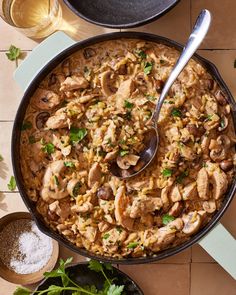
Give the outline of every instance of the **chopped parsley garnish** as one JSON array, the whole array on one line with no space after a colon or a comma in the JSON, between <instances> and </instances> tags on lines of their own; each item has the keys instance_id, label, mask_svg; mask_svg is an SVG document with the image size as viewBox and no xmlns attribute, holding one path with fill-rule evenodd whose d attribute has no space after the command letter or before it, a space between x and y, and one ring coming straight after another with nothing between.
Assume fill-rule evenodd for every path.
<instances>
[{"instance_id":1,"label":"chopped parsley garnish","mask_svg":"<svg viewBox=\"0 0 236 295\"><path fill-rule=\"evenodd\" d=\"M213 114L209 115L211 114L207 114L206 117L206 121L211 121L213 116Z\"/></svg>"},{"instance_id":2,"label":"chopped parsley garnish","mask_svg":"<svg viewBox=\"0 0 236 295\"><path fill-rule=\"evenodd\" d=\"M166 177L170 177L172 175L173 171L171 169L167 168L165 168L164 170L163 168L162 175Z\"/></svg>"},{"instance_id":3,"label":"chopped parsley garnish","mask_svg":"<svg viewBox=\"0 0 236 295\"><path fill-rule=\"evenodd\" d=\"M107 239L111 236L109 235L111 234L107 233L103 235L103 239Z\"/></svg>"},{"instance_id":4,"label":"chopped parsley garnish","mask_svg":"<svg viewBox=\"0 0 236 295\"><path fill-rule=\"evenodd\" d=\"M138 56L142 59L146 59L147 55L146 54L143 50L138 50L136 51Z\"/></svg>"},{"instance_id":5,"label":"chopped parsley garnish","mask_svg":"<svg viewBox=\"0 0 236 295\"><path fill-rule=\"evenodd\" d=\"M82 186L80 182L77 182L73 189L73 190L72 194L73 192L73 197L77 197L77 196L79 193L81 186Z\"/></svg>"},{"instance_id":6,"label":"chopped parsley garnish","mask_svg":"<svg viewBox=\"0 0 236 295\"><path fill-rule=\"evenodd\" d=\"M171 115L174 117L181 117L182 115L181 111L177 108L173 108L171 112Z\"/></svg>"},{"instance_id":7,"label":"chopped parsley garnish","mask_svg":"<svg viewBox=\"0 0 236 295\"><path fill-rule=\"evenodd\" d=\"M188 174L188 171L185 171L183 172L179 175L177 176L176 181L177 183L181 184L183 182L184 178L188 176L189 172Z\"/></svg>"},{"instance_id":8,"label":"chopped parsley garnish","mask_svg":"<svg viewBox=\"0 0 236 295\"><path fill-rule=\"evenodd\" d=\"M146 95L146 98L151 101L155 101L156 99L156 97L152 95Z\"/></svg>"},{"instance_id":9,"label":"chopped parsley garnish","mask_svg":"<svg viewBox=\"0 0 236 295\"><path fill-rule=\"evenodd\" d=\"M74 168L75 166L75 164L71 161L65 161L64 164L65 168L66 167Z\"/></svg>"},{"instance_id":10,"label":"chopped parsley garnish","mask_svg":"<svg viewBox=\"0 0 236 295\"><path fill-rule=\"evenodd\" d=\"M164 104L174 104L174 101L168 100L170 101L166 100L165 99Z\"/></svg>"},{"instance_id":11,"label":"chopped parsley garnish","mask_svg":"<svg viewBox=\"0 0 236 295\"><path fill-rule=\"evenodd\" d=\"M32 135L30 135L28 139L30 144L34 144L36 141L35 137Z\"/></svg>"},{"instance_id":12,"label":"chopped parsley garnish","mask_svg":"<svg viewBox=\"0 0 236 295\"><path fill-rule=\"evenodd\" d=\"M123 231L122 228L118 227L116 227L116 230L120 233Z\"/></svg>"},{"instance_id":13,"label":"chopped parsley garnish","mask_svg":"<svg viewBox=\"0 0 236 295\"><path fill-rule=\"evenodd\" d=\"M144 73L147 75L151 73L153 66L153 64L149 62L146 62L144 66Z\"/></svg>"},{"instance_id":14,"label":"chopped parsley garnish","mask_svg":"<svg viewBox=\"0 0 236 295\"><path fill-rule=\"evenodd\" d=\"M24 121L21 127L21 130L24 131L28 129L31 129L32 127L32 123L28 121Z\"/></svg>"},{"instance_id":15,"label":"chopped parsley garnish","mask_svg":"<svg viewBox=\"0 0 236 295\"><path fill-rule=\"evenodd\" d=\"M55 174L53 177L54 182L58 187L59 185L59 181L57 176Z\"/></svg>"},{"instance_id":16,"label":"chopped parsley garnish","mask_svg":"<svg viewBox=\"0 0 236 295\"><path fill-rule=\"evenodd\" d=\"M132 116L131 111L127 111L125 115L124 114L124 118L128 120L129 122L132 118Z\"/></svg>"},{"instance_id":17,"label":"chopped parsley garnish","mask_svg":"<svg viewBox=\"0 0 236 295\"><path fill-rule=\"evenodd\" d=\"M47 144L43 144L42 150L46 153L50 155L50 154L54 153L55 149L54 145L51 143L45 143Z\"/></svg>"},{"instance_id":18,"label":"chopped parsley garnish","mask_svg":"<svg viewBox=\"0 0 236 295\"><path fill-rule=\"evenodd\" d=\"M127 150L120 150L120 156L123 157L128 154L129 154L129 151Z\"/></svg>"},{"instance_id":19,"label":"chopped parsley garnish","mask_svg":"<svg viewBox=\"0 0 236 295\"><path fill-rule=\"evenodd\" d=\"M128 249L132 249L136 248L139 244L138 242L132 242L128 244L127 247Z\"/></svg>"},{"instance_id":20,"label":"chopped parsley garnish","mask_svg":"<svg viewBox=\"0 0 236 295\"><path fill-rule=\"evenodd\" d=\"M20 48L15 47L17 46L11 45L7 53L6 52L6 56L7 56L9 60L13 61L17 61L17 60L19 57L21 53L21 52Z\"/></svg>"},{"instance_id":21,"label":"chopped parsley garnish","mask_svg":"<svg viewBox=\"0 0 236 295\"><path fill-rule=\"evenodd\" d=\"M166 225L170 222L176 219L172 216L168 214L166 214L162 216L162 222L165 226Z\"/></svg>"},{"instance_id":22,"label":"chopped parsley garnish","mask_svg":"<svg viewBox=\"0 0 236 295\"><path fill-rule=\"evenodd\" d=\"M135 104L128 102L130 101L125 100L124 104L125 108L130 109L132 109L134 105Z\"/></svg>"},{"instance_id":23,"label":"chopped parsley garnish","mask_svg":"<svg viewBox=\"0 0 236 295\"><path fill-rule=\"evenodd\" d=\"M81 141L82 141L82 140L87 134L87 130L84 128L71 127L70 132L70 141L73 143L77 143Z\"/></svg>"},{"instance_id":24,"label":"chopped parsley garnish","mask_svg":"<svg viewBox=\"0 0 236 295\"><path fill-rule=\"evenodd\" d=\"M7 184L8 188L10 191L14 191L16 188L16 181L14 176L11 176L9 183Z\"/></svg>"}]
</instances>

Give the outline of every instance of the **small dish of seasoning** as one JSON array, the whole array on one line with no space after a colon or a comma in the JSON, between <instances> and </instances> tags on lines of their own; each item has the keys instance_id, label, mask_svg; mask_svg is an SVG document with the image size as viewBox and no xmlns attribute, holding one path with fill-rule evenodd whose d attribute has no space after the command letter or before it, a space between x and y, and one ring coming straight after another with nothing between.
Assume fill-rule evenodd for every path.
<instances>
[{"instance_id":1,"label":"small dish of seasoning","mask_svg":"<svg viewBox=\"0 0 236 295\"><path fill-rule=\"evenodd\" d=\"M36 224L32 219L30 213L26 212L15 212L7 215L0 219L0 276L4 279L12 283L26 285L38 282L44 278L43 275L46 271L51 271L54 267L57 261L59 249L58 243L56 241L42 233L38 228Z\"/></svg>"}]
</instances>

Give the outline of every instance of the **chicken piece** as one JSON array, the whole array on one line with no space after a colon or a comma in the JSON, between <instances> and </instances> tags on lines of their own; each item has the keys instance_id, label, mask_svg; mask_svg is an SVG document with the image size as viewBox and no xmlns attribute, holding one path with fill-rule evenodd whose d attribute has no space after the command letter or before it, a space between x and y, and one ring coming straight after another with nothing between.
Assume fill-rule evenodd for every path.
<instances>
[{"instance_id":1,"label":"chicken piece","mask_svg":"<svg viewBox=\"0 0 236 295\"><path fill-rule=\"evenodd\" d=\"M109 162L114 160L117 156L118 152L119 151L115 150L111 152L109 152L107 153L104 159L105 162Z\"/></svg>"},{"instance_id":2,"label":"chicken piece","mask_svg":"<svg viewBox=\"0 0 236 295\"><path fill-rule=\"evenodd\" d=\"M170 198L172 202L182 201L180 200L182 199L181 194L179 188L178 184L177 186L176 184L172 189L169 195Z\"/></svg>"},{"instance_id":3,"label":"chicken piece","mask_svg":"<svg viewBox=\"0 0 236 295\"><path fill-rule=\"evenodd\" d=\"M191 235L197 232L199 229L201 225L201 216L197 213L199 212L195 211L193 212L189 212L186 216L186 213L182 218L182 219L184 223L183 233L188 234L186 235Z\"/></svg>"},{"instance_id":4,"label":"chicken piece","mask_svg":"<svg viewBox=\"0 0 236 295\"><path fill-rule=\"evenodd\" d=\"M216 201L213 199L211 199L202 203L204 204L202 205L204 210L208 213L210 213L210 214L216 211Z\"/></svg>"},{"instance_id":5,"label":"chicken piece","mask_svg":"<svg viewBox=\"0 0 236 295\"><path fill-rule=\"evenodd\" d=\"M197 189L196 182L191 182L193 183L190 183L183 188L183 190L182 194L183 200L188 200L193 199L197 197Z\"/></svg>"},{"instance_id":6,"label":"chicken piece","mask_svg":"<svg viewBox=\"0 0 236 295\"><path fill-rule=\"evenodd\" d=\"M130 217L133 218L142 217L140 216L145 215L148 213L153 212L160 209L162 206L162 202L161 198L154 198L150 197L140 198L136 197L138 198L134 198L134 200L131 206L130 211Z\"/></svg>"},{"instance_id":7,"label":"chicken piece","mask_svg":"<svg viewBox=\"0 0 236 295\"><path fill-rule=\"evenodd\" d=\"M66 202L67 203L63 202L59 203L58 199L57 201L55 201L49 205L49 209L51 212L55 212L62 220L68 219L67 218L71 213L71 209L70 204Z\"/></svg>"},{"instance_id":8,"label":"chicken piece","mask_svg":"<svg viewBox=\"0 0 236 295\"><path fill-rule=\"evenodd\" d=\"M92 212L92 211L94 207L92 203L88 201L85 202L81 205L77 205L77 204L73 206L71 207L73 208L71 208L73 212L81 213L85 213Z\"/></svg>"},{"instance_id":9,"label":"chicken piece","mask_svg":"<svg viewBox=\"0 0 236 295\"><path fill-rule=\"evenodd\" d=\"M88 176L88 185L91 189L95 184L96 183L100 184L102 179L102 171L100 165L96 162L95 162L90 169Z\"/></svg>"},{"instance_id":10,"label":"chicken piece","mask_svg":"<svg viewBox=\"0 0 236 295\"><path fill-rule=\"evenodd\" d=\"M81 75L74 75L70 77L67 77L64 82L61 83L60 91L71 91L79 89L84 89L88 87L89 85L88 81Z\"/></svg>"},{"instance_id":11,"label":"chicken piece","mask_svg":"<svg viewBox=\"0 0 236 295\"><path fill-rule=\"evenodd\" d=\"M190 160L190 161L196 158L196 154L194 153L193 149L182 143L181 142L180 148L180 152L181 156L188 160Z\"/></svg>"},{"instance_id":12,"label":"chicken piece","mask_svg":"<svg viewBox=\"0 0 236 295\"><path fill-rule=\"evenodd\" d=\"M70 120L67 115L65 111L66 111L66 108L62 108L58 110L57 110L54 115L48 118L46 122L46 127L50 129L55 129L64 128L70 126Z\"/></svg>"},{"instance_id":13,"label":"chicken piece","mask_svg":"<svg viewBox=\"0 0 236 295\"><path fill-rule=\"evenodd\" d=\"M228 182L227 177L225 173L219 169L218 169L213 172L211 180L212 180L213 188L213 197L217 200L221 198L222 196L226 191L228 187Z\"/></svg>"},{"instance_id":14,"label":"chicken piece","mask_svg":"<svg viewBox=\"0 0 236 295\"><path fill-rule=\"evenodd\" d=\"M166 210L167 210L170 204L170 202L168 196L170 191L172 187L172 185L167 185L169 186L164 187L161 192L161 198L163 205L163 209Z\"/></svg>"},{"instance_id":15,"label":"chicken piece","mask_svg":"<svg viewBox=\"0 0 236 295\"><path fill-rule=\"evenodd\" d=\"M183 204L180 202L175 202L173 206L171 208L168 213L169 213L169 215L176 217L178 217L181 213L183 209Z\"/></svg>"},{"instance_id":16,"label":"chicken piece","mask_svg":"<svg viewBox=\"0 0 236 295\"><path fill-rule=\"evenodd\" d=\"M31 101L32 103L32 105L41 110L50 110L57 106L61 101L59 95L58 95L54 92L49 90L38 88L34 94Z\"/></svg>"},{"instance_id":17,"label":"chicken piece","mask_svg":"<svg viewBox=\"0 0 236 295\"><path fill-rule=\"evenodd\" d=\"M126 170L130 168L130 166L135 166L140 158L139 156L132 154L128 154L126 155L122 157L123 156L118 156L117 159L117 165L122 169Z\"/></svg>"},{"instance_id":18,"label":"chicken piece","mask_svg":"<svg viewBox=\"0 0 236 295\"><path fill-rule=\"evenodd\" d=\"M110 253L116 253L118 249L119 245L121 245L125 240L127 236L127 232L124 230L117 230L117 228L114 228L109 231L105 232L104 232L102 241L104 250Z\"/></svg>"},{"instance_id":19,"label":"chicken piece","mask_svg":"<svg viewBox=\"0 0 236 295\"><path fill-rule=\"evenodd\" d=\"M93 243L95 241L97 234L97 228L92 226L87 226L86 225L85 230L80 230L81 235L85 237L90 243Z\"/></svg>"},{"instance_id":20,"label":"chicken piece","mask_svg":"<svg viewBox=\"0 0 236 295\"><path fill-rule=\"evenodd\" d=\"M129 230L132 230L134 222L134 219L128 216L126 212L127 206L129 205L130 201L129 197L125 195L125 188L124 186L120 186L116 193L115 200L114 205L115 203L115 216L117 223L118 224Z\"/></svg>"},{"instance_id":21,"label":"chicken piece","mask_svg":"<svg viewBox=\"0 0 236 295\"><path fill-rule=\"evenodd\" d=\"M112 120L110 120L109 125L107 129L106 133L104 137L102 145L106 148L106 146L109 142L109 145L114 145L116 141L116 126Z\"/></svg>"},{"instance_id":22,"label":"chicken piece","mask_svg":"<svg viewBox=\"0 0 236 295\"><path fill-rule=\"evenodd\" d=\"M122 82L121 83L116 93L116 105L117 109L123 111L124 109L125 104L125 100L130 97L132 92L133 92L134 88L134 84L132 79L129 79Z\"/></svg>"},{"instance_id":23,"label":"chicken piece","mask_svg":"<svg viewBox=\"0 0 236 295\"><path fill-rule=\"evenodd\" d=\"M209 199L210 196L209 191L209 179L207 171L205 168L203 168L199 170L197 177L197 188L198 194L201 199L205 200Z\"/></svg>"}]
</instances>

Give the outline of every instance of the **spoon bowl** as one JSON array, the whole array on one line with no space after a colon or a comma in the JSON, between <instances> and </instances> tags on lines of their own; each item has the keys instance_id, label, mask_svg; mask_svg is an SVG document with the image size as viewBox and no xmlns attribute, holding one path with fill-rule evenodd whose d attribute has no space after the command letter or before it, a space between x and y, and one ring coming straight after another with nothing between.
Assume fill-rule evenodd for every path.
<instances>
[{"instance_id":1,"label":"spoon bowl","mask_svg":"<svg viewBox=\"0 0 236 295\"><path fill-rule=\"evenodd\" d=\"M110 170L113 175L123 179L126 179L137 175L147 168L155 157L157 152L159 143L158 126L158 121L161 109L161 108L170 89L173 84L187 64L200 45L205 37L209 29L211 22L211 13L205 9L200 12L193 29L190 35L186 45L184 48L172 70L163 88L156 106L151 119L151 128L146 132L144 142L143 142L145 147L139 155L139 159L136 165L131 168L127 169L122 169L118 166L116 162L111 163Z\"/></svg>"}]
</instances>

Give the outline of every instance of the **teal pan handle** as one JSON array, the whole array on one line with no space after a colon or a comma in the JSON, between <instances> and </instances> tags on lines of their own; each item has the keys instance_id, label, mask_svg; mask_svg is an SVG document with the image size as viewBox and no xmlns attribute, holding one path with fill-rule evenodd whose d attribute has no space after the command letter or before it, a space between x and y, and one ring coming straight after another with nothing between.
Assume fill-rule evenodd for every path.
<instances>
[{"instance_id":1,"label":"teal pan handle","mask_svg":"<svg viewBox=\"0 0 236 295\"><path fill-rule=\"evenodd\" d=\"M46 39L35 48L16 70L14 76L15 79L24 91L25 91L31 82L44 65L46 65L49 61L63 50L67 48L76 42L68 36L62 32L56 32ZM236 241L228 231L219 223L203 238L198 242L221 266L236 280Z\"/></svg>"}]
</instances>

